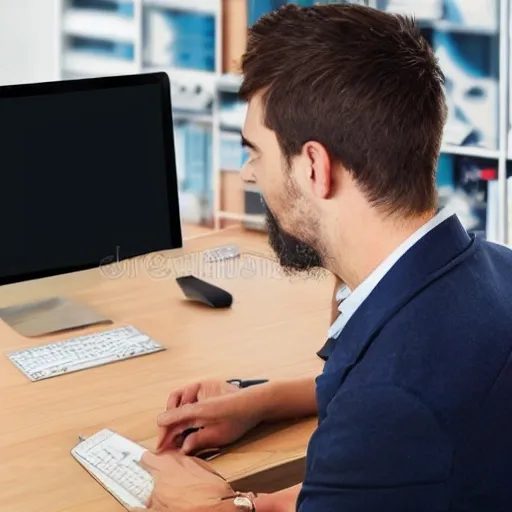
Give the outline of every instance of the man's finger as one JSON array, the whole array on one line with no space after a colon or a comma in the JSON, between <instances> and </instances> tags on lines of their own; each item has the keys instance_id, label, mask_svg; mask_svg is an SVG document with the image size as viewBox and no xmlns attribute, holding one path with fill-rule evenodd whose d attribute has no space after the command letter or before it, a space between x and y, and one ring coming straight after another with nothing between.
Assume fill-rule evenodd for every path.
<instances>
[{"instance_id":1,"label":"man's finger","mask_svg":"<svg viewBox=\"0 0 512 512\"><path fill-rule=\"evenodd\" d=\"M173 450L181 448L186 434L187 435L192 431L197 431L197 428L189 428L185 425L181 426L171 429L166 429L164 434L159 441L157 445L156 452L161 453L167 450Z\"/></svg>"},{"instance_id":2,"label":"man's finger","mask_svg":"<svg viewBox=\"0 0 512 512\"><path fill-rule=\"evenodd\" d=\"M198 431L187 436L183 442L181 452L187 455L200 450L208 448L217 448L216 443L215 434L213 429L202 429Z\"/></svg>"},{"instance_id":3,"label":"man's finger","mask_svg":"<svg viewBox=\"0 0 512 512\"><path fill-rule=\"evenodd\" d=\"M151 492L147 499L145 504L146 508L147 509L151 509L152 511L153 505L153 498L154 494L155 493Z\"/></svg>"},{"instance_id":4,"label":"man's finger","mask_svg":"<svg viewBox=\"0 0 512 512\"><path fill-rule=\"evenodd\" d=\"M200 384L196 384L185 389L181 397L180 407L189 404L197 402L197 397L200 390Z\"/></svg>"},{"instance_id":5,"label":"man's finger","mask_svg":"<svg viewBox=\"0 0 512 512\"><path fill-rule=\"evenodd\" d=\"M183 445L183 440L189 431L195 431L199 429L195 428L188 429L185 427L178 427L174 429L170 429L165 427L158 427L158 433L156 445L157 454L164 446L168 449L179 448Z\"/></svg>"},{"instance_id":6,"label":"man's finger","mask_svg":"<svg viewBox=\"0 0 512 512\"><path fill-rule=\"evenodd\" d=\"M159 427L158 430L159 434L158 432L157 442L156 444L157 448L161 446L163 442L166 437L167 433L167 429L163 427Z\"/></svg>"},{"instance_id":7,"label":"man's finger","mask_svg":"<svg viewBox=\"0 0 512 512\"><path fill-rule=\"evenodd\" d=\"M139 462L140 466L147 471L152 474L158 470L161 466L159 457L155 454L147 450L143 454Z\"/></svg>"},{"instance_id":8,"label":"man's finger","mask_svg":"<svg viewBox=\"0 0 512 512\"><path fill-rule=\"evenodd\" d=\"M186 423L187 425L182 429L196 427L194 423L201 422L206 412L205 408L198 404L188 404L181 407L165 411L158 415L157 420L158 426L162 427L173 428Z\"/></svg>"},{"instance_id":9,"label":"man's finger","mask_svg":"<svg viewBox=\"0 0 512 512\"><path fill-rule=\"evenodd\" d=\"M195 385L191 386L178 390L170 394L166 404L166 410L170 410L181 407L183 405L190 402L190 396L197 396L200 388L200 383Z\"/></svg>"},{"instance_id":10,"label":"man's finger","mask_svg":"<svg viewBox=\"0 0 512 512\"><path fill-rule=\"evenodd\" d=\"M176 391L178 392L171 393L168 398L166 404L166 410L168 410L176 408L180 404L182 393L182 391Z\"/></svg>"}]
</instances>

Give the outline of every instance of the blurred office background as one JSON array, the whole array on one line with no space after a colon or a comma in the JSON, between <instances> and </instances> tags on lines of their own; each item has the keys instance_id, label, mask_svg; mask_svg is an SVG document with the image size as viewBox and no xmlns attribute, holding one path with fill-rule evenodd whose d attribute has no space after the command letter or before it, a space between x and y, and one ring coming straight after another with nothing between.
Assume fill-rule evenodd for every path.
<instances>
[{"instance_id":1,"label":"blurred office background","mask_svg":"<svg viewBox=\"0 0 512 512\"><path fill-rule=\"evenodd\" d=\"M261 15L284 4L287 0L0 0L0 84L7 84L157 71L166 71L171 78L174 125L182 218L183 223L219 228L235 221L255 230L263 227L262 205L256 186L243 186L238 172L246 159L239 135L246 108L236 97L239 84L238 65L246 43L247 28ZM485 235L490 239L507 243L510 226L507 189L509 161L512 157L509 99L510 79L509 50L511 30L510 0L359 0L364 4L384 10L415 15L438 57L446 78L445 85L450 111L439 168L438 181L441 204L456 211L468 229ZM294 2L306 5L330 1L301 0Z\"/></svg>"}]
</instances>

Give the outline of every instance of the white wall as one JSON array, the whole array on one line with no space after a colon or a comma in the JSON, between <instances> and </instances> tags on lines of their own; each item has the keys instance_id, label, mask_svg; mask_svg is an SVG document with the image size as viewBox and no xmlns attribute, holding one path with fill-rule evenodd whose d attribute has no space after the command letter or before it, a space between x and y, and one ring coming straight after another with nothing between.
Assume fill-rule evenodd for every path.
<instances>
[{"instance_id":1,"label":"white wall","mask_svg":"<svg viewBox=\"0 0 512 512\"><path fill-rule=\"evenodd\" d=\"M58 36L59 32L58 19L59 0L0 0L0 84L9 84L31 82L48 81L58 79L59 75L58 52Z\"/></svg>"}]
</instances>

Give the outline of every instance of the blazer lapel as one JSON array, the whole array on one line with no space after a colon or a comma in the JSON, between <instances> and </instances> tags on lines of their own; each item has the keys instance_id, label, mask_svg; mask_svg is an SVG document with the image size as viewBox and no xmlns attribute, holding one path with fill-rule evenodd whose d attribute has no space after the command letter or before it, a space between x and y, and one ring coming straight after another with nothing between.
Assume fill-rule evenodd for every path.
<instances>
[{"instance_id":1,"label":"blazer lapel","mask_svg":"<svg viewBox=\"0 0 512 512\"><path fill-rule=\"evenodd\" d=\"M317 379L317 390L320 421L325 417L327 407L342 383L380 331L396 312L431 283L472 254L479 242L467 233L455 215L440 224L414 245L389 271L357 310L348 322L337 340L329 343L321 355L328 356L323 373Z\"/></svg>"}]
</instances>

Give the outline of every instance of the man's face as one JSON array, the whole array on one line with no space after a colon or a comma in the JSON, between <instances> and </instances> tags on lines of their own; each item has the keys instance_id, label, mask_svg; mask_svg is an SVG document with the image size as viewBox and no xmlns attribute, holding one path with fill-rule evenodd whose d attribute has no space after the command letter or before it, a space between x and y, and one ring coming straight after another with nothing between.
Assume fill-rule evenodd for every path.
<instances>
[{"instance_id":1,"label":"man's face","mask_svg":"<svg viewBox=\"0 0 512 512\"><path fill-rule=\"evenodd\" d=\"M258 95L249 102L247 114L242 134L243 142L249 150L249 158L243 169L243 180L256 183L260 189L266 210L266 223L270 244L277 256L282 267L290 273L307 271L324 266L319 240L319 215L314 213L306 194L301 189L301 172L308 163L304 157L298 156L288 163L283 156L274 132L265 127L263 123L263 111L260 99Z\"/></svg>"}]
</instances>

